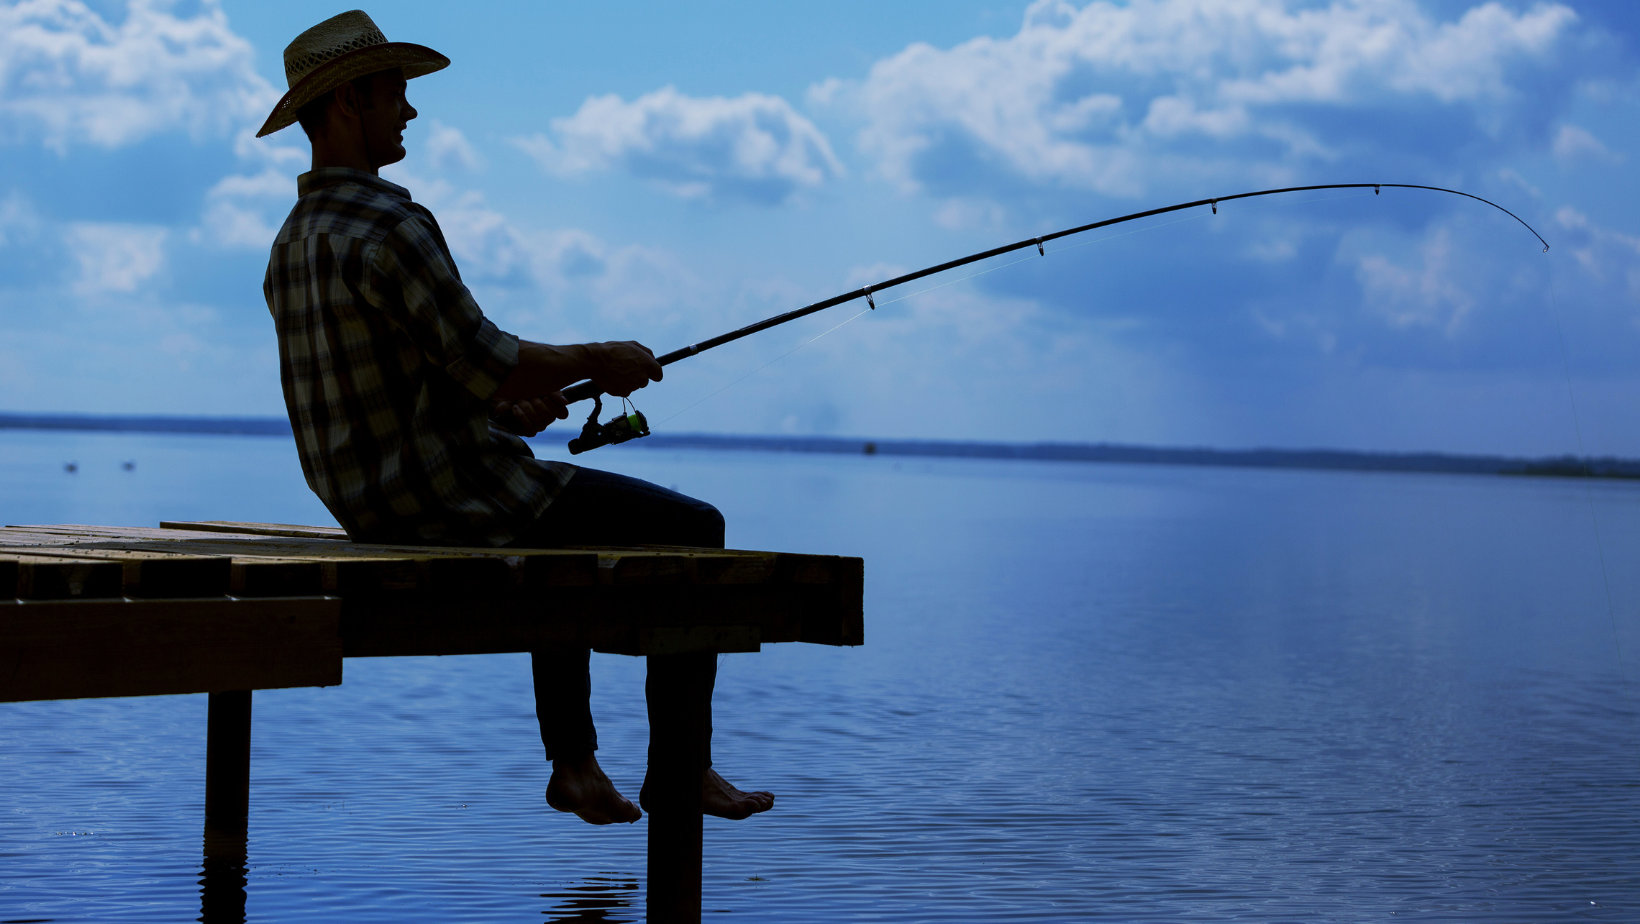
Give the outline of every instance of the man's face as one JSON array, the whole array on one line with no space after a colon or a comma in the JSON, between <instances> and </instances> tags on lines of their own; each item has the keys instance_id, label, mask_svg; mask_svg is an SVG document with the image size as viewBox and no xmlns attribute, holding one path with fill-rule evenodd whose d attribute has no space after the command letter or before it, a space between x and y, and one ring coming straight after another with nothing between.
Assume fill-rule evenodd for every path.
<instances>
[{"instance_id":1,"label":"man's face","mask_svg":"<svg viewBox=\"0 0 1640 924\"><path fill-rule=\"evenodd\" d=\"M403 132L408 122L417 117L417 112L408 102L405 95L407 82L400 69L376 73L372 79L370 97L360 110L362 125L374 168L398 162L407 156L403 141Z\"/></svg>"}]
</instances>

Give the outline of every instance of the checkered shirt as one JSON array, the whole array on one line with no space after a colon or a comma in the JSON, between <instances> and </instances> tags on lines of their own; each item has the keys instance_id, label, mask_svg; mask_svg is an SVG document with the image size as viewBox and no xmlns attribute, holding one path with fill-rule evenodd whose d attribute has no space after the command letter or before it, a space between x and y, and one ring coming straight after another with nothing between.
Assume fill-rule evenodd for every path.
<instances>
[{"instance_id":1,"label":"checkered shirt","mask_svg":"<svg viewBox=\"0 0 1640 924\"><path fill-rule=\"evenodd\" d=\"M359 169L325 168L298 177L299 198L273 245L263 290L277 330L283 392L307 482L355 541L503 546L536 520L575 471L574 466L536 459L522 439L489 423L490 398L518 362L518 337L501 331L484 315L463 283L435 218L403 188Z\"/></svg>"}]
</instances>

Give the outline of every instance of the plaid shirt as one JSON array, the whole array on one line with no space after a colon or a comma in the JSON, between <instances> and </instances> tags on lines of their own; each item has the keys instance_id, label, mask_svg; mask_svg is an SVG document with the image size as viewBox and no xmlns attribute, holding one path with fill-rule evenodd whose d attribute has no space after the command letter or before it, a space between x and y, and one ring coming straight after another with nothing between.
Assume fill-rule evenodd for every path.
<instances>
[{"instance_id":1,"label":"plaid shirt","mask_svg":"<svg viewBox=\"0 0 1640 924\"><path fill-rule=\"evenodd\" d=\"M487 320L463 283L432 212L412 202L408 190L368 173L348 168L324 168L298 177L299 198L273 245L263 290L277 329L283 391L307 482L353 539L380 542L503 545L532 525L575 471L574 466L536 459L521 438L490 425L488 400L518 362L518 339Z\"/></svg>"}]
</instances>

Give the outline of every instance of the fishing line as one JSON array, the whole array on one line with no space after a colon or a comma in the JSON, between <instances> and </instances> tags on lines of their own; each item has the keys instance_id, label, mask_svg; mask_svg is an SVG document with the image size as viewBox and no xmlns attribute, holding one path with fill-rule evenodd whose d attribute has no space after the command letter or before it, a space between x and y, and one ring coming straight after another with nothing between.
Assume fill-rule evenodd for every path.
<instances>
[{"instance_id":1,"label":"fishing line","mask_svg":"<svg viewBox=\"0 0 1640 924\"><path fill-rule=\"evenodd\" d=\"M831 328L801 343L771 360L669 416L660 422L664 424L758 373L788 356L869 312L874 309L869 308L863 310Z\"/></svg>"},{"instance_id":2,"label":"fishing line","mask_svg":"<svg viewBox=\"0 0 1640 924\"><path fill-rule=\"evenodd\" d=\"M663 419L658 425L663 425L748 379L877 307L877 302L868 295L869 307L835 326L803 342ZM1210 215L1194 215L1142 227L1126 232L1057 247L1051 252L1059 253L1153 231L1187 222L1204 221L1217 214L1216 202ZM1032 260L1026 256L881 302L884 307ZM1294 203L1273 202L1241 206L1233 214L1242 214L1253 211L1365 197L1365 192L1348 194L1304 199ZM1046 256L1048 252L1039 244L1039 256Z\"/></svg>"},{"instance_id":3,"label":"fishing line","mask_svg":"<svg viewBox=\"0 0 1640 924\"><path fill-rule=\"evenodd\" d=\"M1478 196L1457 190L1418 184L1388 183L1342 183L1268 189L1179 203L1094 222L1004 245L928 267L835 296L678 349L654 358L663 366L822 310L864 297L871 309L875 307L873 293L1032 246L1045 256L1045 243L1105 227L1206 205L1216 214L1221 203L1282 194L1340 189L1373 189L1376 195L1384 188L1419 189L1465 197L1490 206L1511 216L1543 244L1546 253L1550 246L1529 224L1502 206ZM567 387L560 392L569 403L593 398L603 391L589 379Z\"/></svg>"},{"instance_id":4,"label":"fishing line","mask_svg":"<svg viewBox=\"0 0 1640 924\"><path fill-rule=\"evenodd\" d=\"M856 319L874 310L873 305L816 336L800 343L791 349L714 391L664 419L657 425L662 425L749 378ZM885 306L1014 265L1018 263L1026 262L1032 258L1026 257L963 277L892 299L886 300L880 303Z\"/></svg>"},{"instance_id":5,"label":"fishing line","mask_svg":"<svg viewBox=\"0 0 1640 924\"><path fill-rule=\"evenodd\" d=\"M664 424L749 378L856 319L874 310L878 303L873 305L818 335L801 343L789 350L662 420L659 424ZM1035 259L1027 256L881 302L881 306L886 306ZM1183 222L1204 220L1206 216L1192 216L1090 241L1056 248L1055 253L1158 229Z\"/></svg>"},{"instance_id":6,"label":"fishing line","mask_svg":"<svg viewBox=\"0 0 1640 924\"><path fill-rule=\"evenodd\" d=\"M1555 324L1574 427L1579 456L1583 460L1585 478L1584 489L1597 550L1597 554L1613 636L1614 648L1629 714L1631 726L1638 721L1631 687L1622 650L1621 637L1599 526L1593 484L1593 469L1584 443L1569 359L1569 353L1561 319L1553 279L1553 260L1548 268L1548 284L1551 312Z\"/></svg>"},{"instance_id":7,"label":"fishing line","mask_svg":"<svg viewBox=\"0 0 1640 924\"><path fill-rule=\"evenodd\" d=\"M1268 189L1179 203L1094 222L1008 244L907 273L786 312L654 358L661 367L825 309L862 298L867 302L867 311L876 309L874 293L1033 246L1045 257L1047 242L1118 224L1208 205L1216 216L1219 204L1245 199L1312 191L1371 188L1377 196L1384 188L1419 189L1465 197L1490 206L1509 215L1537 238L1547 252L1550 246L1535 229L1506 208L1481 197L1454 189L1416 184L1390 183L1339 183ZM570 441L571 455L650 434L642 414L636 411L601 425L597 420L603 391L594 381L588 380L568 386L560 392L568 404L594 398L594 409L579 439ZM807 344L810 340L742 377L739 382ZM974 276L1003 268L999 265Z\"/></svg>"},{"instance_id":8,"label":"fishing line","mask_svg":"<svg viewBox=\"0 0 1640 924\"><path fill-rule=\"evenodd\" d=\"M994 272L1020 263L1027 262L1035 258L1025 257L984 270L921 290L884 301L880 304L885 306L952 285Z\"/></svg>"}]
</instances>

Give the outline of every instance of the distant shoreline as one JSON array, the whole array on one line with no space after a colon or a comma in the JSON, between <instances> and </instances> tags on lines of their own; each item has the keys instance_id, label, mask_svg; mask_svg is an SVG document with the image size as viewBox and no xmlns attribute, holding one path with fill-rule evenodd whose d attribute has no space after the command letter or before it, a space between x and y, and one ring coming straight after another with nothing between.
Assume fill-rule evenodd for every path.
<instances>
[{"instance_id":1,"label":"distant shoreline","mask_svg":"<svg viewBox=\"0 0 1640 924\"><path fill-rule=\"evenodd\" d=\"M1320 449L1304 450L1271 449L1227 450L1195 447L1181 448L1099 443L1022 443L811 436L770 436L684 433L659 434L628 444L632 448L663 449L683 448L950 458L977 458L1258 468L1640 479L1640 459L1564 456L1533 458L1465 454L1364 452ZM218 417L171 415L104 415L0 413L0 429L224 435L291 436L289 421L282 417ZM562 442L575 435L568 427L558 434L533 438L541 442Z\"/></svg>"},{"instance_id":2,"label":"distant shoreline","mask_svg":"<svg viewBox=\"0 0 1640 924\"><path fill-rule=\"evenodd\" d=\"M56 430L97 432L102 431L236 435L290 436L292 431L288 419L281 417L223 417L167 415L105 415L0 413L0 429Z\"/></svg>"}]
</instances>

